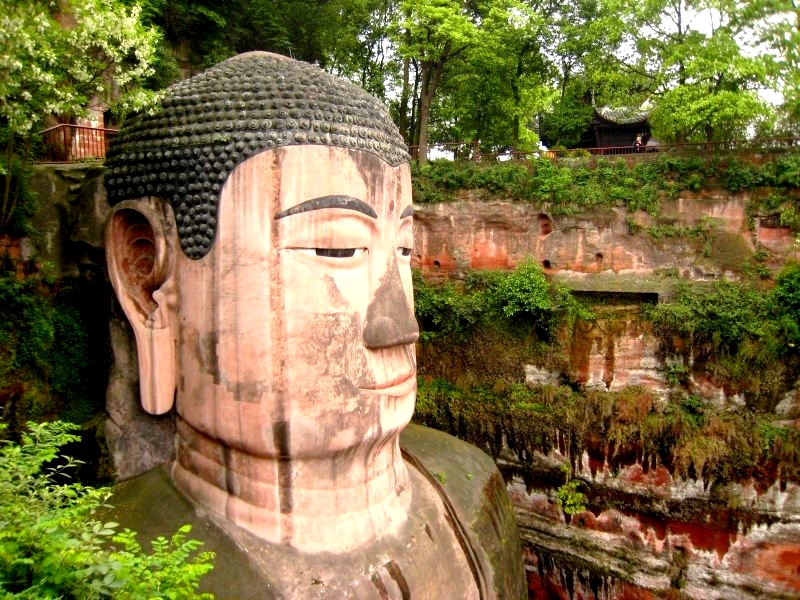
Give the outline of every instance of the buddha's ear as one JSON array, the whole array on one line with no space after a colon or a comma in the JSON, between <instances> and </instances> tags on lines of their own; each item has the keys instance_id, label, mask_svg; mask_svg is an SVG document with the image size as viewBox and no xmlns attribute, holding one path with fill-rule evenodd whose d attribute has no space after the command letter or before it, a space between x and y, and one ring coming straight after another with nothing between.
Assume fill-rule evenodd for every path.
<instances>
[{"instance_id":1,"label":"buddha's ear","mask_svg":"<svg viewBox=\"0 0 800 600\"><path fill-rule=\"evenodd\" d=\"M174 266L178 249L175 222L171 207L166 202L153 198L143 198L138 200L126 201L114 206L107 220L105 230L105 245L111 283L135 334L138 357L141 402L144 409L151 414L162 414L170 410L173 404L176 384L177 293L174 278Z\"/></svg>"}]
</instances>

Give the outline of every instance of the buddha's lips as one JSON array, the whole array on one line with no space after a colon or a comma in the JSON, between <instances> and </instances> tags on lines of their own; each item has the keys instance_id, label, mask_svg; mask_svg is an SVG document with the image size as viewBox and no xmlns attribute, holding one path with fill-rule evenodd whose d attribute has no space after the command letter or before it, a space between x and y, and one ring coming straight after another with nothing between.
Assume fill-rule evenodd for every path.
<instances>
[{"instance_id":1,"label":"buddha's lips","mask_svg":"<svg viewBox=\"0 0 800 600\"><path fill-rule=\"evenodd\" d=\"M397 396L405 395L413 391L416 384L416 380L414 371L398 376L390 380L372 385L366 386L359 388L364 391L368 391L384 395Z\"/></svg>"}]
</instances>

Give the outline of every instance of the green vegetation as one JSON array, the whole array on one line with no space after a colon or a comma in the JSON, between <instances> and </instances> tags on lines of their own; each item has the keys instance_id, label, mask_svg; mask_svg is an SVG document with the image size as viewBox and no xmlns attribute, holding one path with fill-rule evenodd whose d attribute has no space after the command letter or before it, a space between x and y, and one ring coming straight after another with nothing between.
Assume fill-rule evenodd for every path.
<instances>
[{"instance_id":1,"label":"green vegetation","mask_svg":"<svg viewBox=\"0 0 800 600\"><path fill-rule=\"evenodd\" d=\"M10 155L6 154L0 155L0 186L7 187L8 191L7 198L3 203L0 212L0 231L4 231L11 236L22 236L30 233L31 229L29 219L35 212L37 206L35 193L30 189L30 183L32 168L24 152Z\"/></svg>"},{"instance_id":2,"label":"green vegetation","mask_svg":"<svg viewBox=\"0 0 800 600\"><path fill-rule=\"evenodd\" d=\"M5 396L5 415L14 434L23 428L26 421L32 419L38 420L57 414L75 422L82 422L102 408L102 397L95 393L96 380L104 380L90 364L92 353L88 332L90 328L83 313L86 308L68 286L53 292L43 271L19 280L13 271L5 270L0 273L0 345L3 349L0 359L0 388ZM105 363L95 362L95 367Z\"/></svg>"},{"instance_id":3,"label":"green vegetation","mask_svg":"<svg viewBox=\"0 0 800 600\"><path fill-rule=\"evenodd\" d=\"M677 398L664 402L644 389L633 387L617 392L584 391L577 392L566 386L529 386L521 383L463 387L435 378L420 378L414 421L449 432L485 449L497 458L505 452L504 443L526 467L534 467L534 453L548 454L552 449L559 449L569 462L571 473L585 450L598 464L609 463L612 471L638 460L646 467L664 466L680 477L701 477L710 487L753 478L770 486L777 470L783 480L800 482L800 431L775 424L774 415L746 410L717 410L695 397ZM580 512L582 485L570 479L570 486L562 488L562 502ZM538 466L540 480L567 483L563 468L544 474Z\"/></svg>"},{"instance_id":4,"label":"green vegetation","mask_svg":"<svg viewBox=\"0 0 800 600\"><path fill-rule=\"evenodd\" d=\"M169 539L160 537L153 541L151 553L143 553L134 532L128 530L118 531L117 523L96 521L95 512L106 503L110 495L106 490L86 487L78 483L69 483L69 474L77 462L59 454L59 448L78 439L72 432L76 426L60 422L39 424L29 423L19 445L6 441L0 447L0 594L3 598L38 599L62 598L86 600L96 598L143 599L213 598L197 591L200 579L213 568L213 553L198 551L201 542L186 538L191 528L185 525Z\"/></svg>"},{"instance_id":5,"label":"green vegetation","mask_svg":"<svg viewBox=\"0 0 800 600\"><path fill-rule=\"evenodd\" d=\"M0 20L0 69L4 74L0 97L0 231L20 232L18 209L23 209L28 199L19 183L25 180L25 170L17 164L31 162L37 132L54 118L67 119L86 116L89 103L112 108L120 115L148 106L157 95L142 85L153 72L154 52L160 33L141 24L139 7L129 8L116 0L66 0L57 3L35 0L26 2L5 2Z\"/></svg>"},{"instance_id":6,"label":"green vegetation","mask_svg":"<svg viewBox=\"0 0 800 600\"><path fill-rule=\"evenodd\" d=\"M574 515L586 510L586 496L581 490L583 483L577 479L572 479L558 489L557 494L558 503L565 514Z\"/></svg>"},{"instance_id":7,"label":"green vegetation","mask_svg":"<svg viewBox=\"0 0 800 600\"><path fill-rule=\"evenodd\" d=\"M773 406L800 369L795 349L800 342L800 275L800 266L791 264L778 274L776 287L770 291L762 291L752 282L715 282L709 291L679 285L672 300L644 308L642 317L651 323L667 355L681 356L683 365L692 364L695 372L705 372L711 381L731 394L743 394L749 406L764 409ZM682 379L683 375L680 364L669 367L668 378Z\"/></svg>"},{"instance_id":8,"label":"green vegetation","mask_svg":"<svg viewBox=\"0 0 800 600\"><path fill-rule=\"evenodd\" d=\"M421 327L423 341L430 341L440 336L450 336L461 341L479 325L492 324L508 328L530 327L530 323L536 323L536 328L546 336L552 334L558 325L573 323L576 318L591 319L593 315L568 290L547 280L541 267L531 259L526 259L512 272L470 272L462 285L448 282L438 285L426 281L417 270L414 275L415 312Z\"/></svg>"},{"instance_id":9,"label":"green vegetation","mask_svg":"<svg viewBox=\"0 0 800 600\"><path fill-rule=\"evenodd\" d=\"M442 159L436 160L414 170L414 201L422 203L456 201L460 190L477 190L486 198L503 198L543 205L553 214L573 214L596 207L622 207L629 211L641 210L658 217L662 199L676 198L681 191L723 186L731 192L764 190L764 194L756 194L751 202L751 213L761 211L770 214L787 213L785 225L798 228L800 209L800 199L793 193L800 181L800 154L777 155L759 166L734 157L725 159L691 156L681 157L662 155L652 160L637 162L631 169L623 159L610 160L599 158L568 166L545 158L499 163L454 162ZM674 231L672 235L702 235L707 227L699 225L686 231ZM665 235L666 231L654 230L654 235Z\"/></svg>"}]
</instances>

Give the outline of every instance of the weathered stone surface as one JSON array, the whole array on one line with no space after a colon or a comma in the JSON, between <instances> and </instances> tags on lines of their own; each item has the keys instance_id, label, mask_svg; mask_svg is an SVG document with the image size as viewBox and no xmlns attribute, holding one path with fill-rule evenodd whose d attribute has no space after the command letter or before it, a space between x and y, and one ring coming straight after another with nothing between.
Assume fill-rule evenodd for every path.
<instances>
[{"instance_id":1,"label":"weathered stone surface","mask_svg":"<svg viewBox=\"0 0 800 600\"><path fill-rule=\"evenodd\" d=\"M516 521L493 460L476 448L443 433L412 425L402 434L402 444L423 462L424 471L409 463L410 482L414 491L410 518L396 536L385 535L354 551L335 553L303 553L283 545L272 544L192 506L179 493L162 467L115 487L110 518L137 531L146 539L169 532L186 523L193 524L192 536L206 542L203 549L217 552L216 568L202 581L202 588L223 599L264 598L343 599L440 598L443 584L450 599L478 598L474 575L452 558L461 555L461 543L473 546L475 567L484 584L481 598L505 600L524 599L526 592ZM453 512L449 512L430 480L434 477L445 491ZM466 538L461 542L455 532L456 523L461 525Z\"/></svg>"},{"instance_id":2,"label":"weathered stone surface","mask_svg":"<svg viewBox=\"0 0 800 600\"><path fill-rule=\"evenodd\" d=\"M547 210L527 204L499 201L469 201L415 206L415 263L425 272L464 271L468 269L511 269L529 255L553 275L562 274L575 288L612 291L651 292L668 289L669 280L662 281L664 275L697 281L739 277L742 265L760 243L783 259L800 257L800 246L788 230L768 218L760 219L754 233L750 231L745 209L749 198L746 194L733 195L718 190L699 194L684 192L675 200L664 199L658 219L642 211L630 215L619 209L593 209L577 215L563 216L548 214ZM646 232L647 228L662 225L688 228L702 226L708 228L710 244L695 236L662 236L658 239ZM583 275L570 279L568 274Z\"/></svg>"},{"instance_id":3,"label":"weathered stone surface","mask_svg":"<svg viewBox=\"0 0 800 600\"><path fill-rule=\"evenodd\" d=\"M579 477L593 486L593 494L617 499L609 502L619 507L583 512L569 518L563 514L551 492L527 485L518 477L512 477L508 484L509 495L516 506L526 552L526 563L531 593L547 590L555 597L594 597L606 600L660 597L667 593L680 591L684 598L703 600L710 598L741 599L794 598L800 594L800 485L777 483L760 493L752 487L732 483L727 496L738 499L734 509L713 500L701 482L674 479L664 467L646 470L636 463L613 475L606 469L595 472L581 471Z\"/></svg>"},{"instance_id":4,"label":"weathered stone surface","mask_svg":"<svg viewBox=\"0 0 800 600\"><path fill-rule=\"evenodd\" d=\"M800 379L795 382L793 388L786 393L776 407L775 412L789 419L800 420Z\"/></svg>"},{"instance_id":5,"label":"weathered stone surface","mask_svg":"<svg viewBox=\"0 0 800 600\"><path fill-rule=\"evenodd\" d=\"M598 317L594 322L577 324L569 341L570 355L570 379L589 389L616 391L632 385L638 385L666 394L668 386L660 370L663 366L659 351L659 343L648 324L641 321L638 317L640 306L635 304L595 309Z\"/></svg>"},{"instance_id":6,"label":"weathered stone surface","mask_svg":"<svg viewBox=\"0 0 800 600\"><path fill-rule=\"evenodd\" d=\"M174 437L176 432L173 415L156 417L145 413L139 400L139 382L135 343L130 327L120 313L109 322L111 351L113 356L106 397L106 408L108 415L105 426L106 440L116 480L123 481L170 462L175 458Z\"/></svg>"},{"instance_id":7,"label":"weathered stone surface","mask_svg":"<svg viewBox=\"0 0 800 600\"><path fill-rule=\"evenodd\" d=\"M103 230L108 209L102 177L102 168L97 162L59 165L40 165L36 167L31 183L33 191L39 196L39 209L33 219L33 224L37 231L36 259L40 261L48 261L57 273L67 277L77 276L85 266L91 263L97 266L103 264ZM29 254L34 254L31 247Z\"/></svg>"}]
</instances>

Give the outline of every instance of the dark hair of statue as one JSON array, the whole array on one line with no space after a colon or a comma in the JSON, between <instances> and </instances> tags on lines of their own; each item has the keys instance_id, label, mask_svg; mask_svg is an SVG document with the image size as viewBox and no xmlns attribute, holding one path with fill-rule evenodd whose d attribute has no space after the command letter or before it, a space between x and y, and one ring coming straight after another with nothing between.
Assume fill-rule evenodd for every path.
<instances>
[{"instance_id":1,"label":"dark hair of statue","mask_svg":"<svg viewBox=\"0 0 800 600\"><path fill-rule=\"evenodd\" d=\"M109 203L149 196L165 199L173 206L181 246L186 256L195 260L204 257L212 246L216 231L218 202L223 185L235 166L257 153L282 146L311 144L363 150L377 155L394 167L409 160L406 146L382 103L355 85L331 75L312 65L265 52L252 52L231 58L201 73L168 88L159 110L152 114L141 114L124 125L107 155L105 181Z\"/></svg>"}]
</instances>

